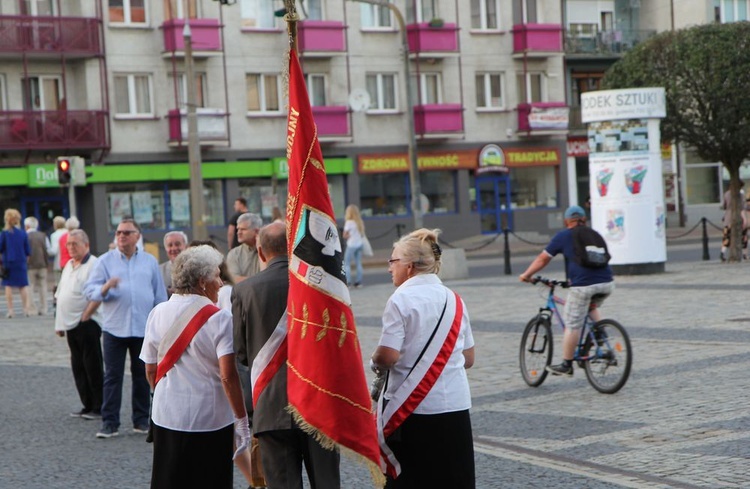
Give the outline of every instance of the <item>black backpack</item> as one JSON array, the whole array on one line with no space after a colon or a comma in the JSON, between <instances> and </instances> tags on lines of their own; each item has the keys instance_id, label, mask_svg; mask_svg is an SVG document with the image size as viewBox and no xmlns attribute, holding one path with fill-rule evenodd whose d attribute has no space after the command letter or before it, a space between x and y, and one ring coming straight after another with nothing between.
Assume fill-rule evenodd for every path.
<instances>
[{"instance_id":1,"label":"black backpack","mask_svg":"<svg viewBox=\"0 0 750 489\"><path fill-rule=\"evenodd\" d=\"M574 260L578 265L588 268L603 268L607 266L611 258L604 238L596 231L585 225L580 225L572 228L572 233L574 249Z\"/></svg>"}]
</instances>

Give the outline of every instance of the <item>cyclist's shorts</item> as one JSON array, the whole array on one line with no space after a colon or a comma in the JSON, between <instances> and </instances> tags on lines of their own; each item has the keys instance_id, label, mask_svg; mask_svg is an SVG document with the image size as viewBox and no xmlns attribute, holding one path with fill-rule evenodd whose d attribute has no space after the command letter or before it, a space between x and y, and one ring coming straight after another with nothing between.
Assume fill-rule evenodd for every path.
<instances>
[{"instance_id":1,"label":"cyclist's shorts","mask_svg":"<svg viewBox=\"0 0 750 489\"><path fill-rule=\"evenodd\" d=\"M565 326L573 329L578 329L583 326L585 318L588 313L592 303L597 307L601 305L604 301L614 290L614 281L586 286L574 287L570 287L567 296L563 315L563 319Z\"/></svg>"}]
</instances>

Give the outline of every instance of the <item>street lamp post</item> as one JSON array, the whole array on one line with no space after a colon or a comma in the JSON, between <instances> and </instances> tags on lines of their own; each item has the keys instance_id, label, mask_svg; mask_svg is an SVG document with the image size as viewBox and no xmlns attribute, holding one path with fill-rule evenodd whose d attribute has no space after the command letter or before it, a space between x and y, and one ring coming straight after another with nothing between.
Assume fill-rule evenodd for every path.
<instances>
[{"instance_id":1,"label":"street lamp post","mask_svg":"<svg viewBox=\"0 0 750 489\"><path fill-rule=\"evenodd\" d=\"M404 18L400 10L392 3L382 0L350 0L359 3L364 3L387 8L391 10L398 24L401 33L404 65L406 94L406 99L409 134L408 152L409 166L409 172L411 195L411 206L414 228L418 229L423 227L423 219L421 205L421 188L417 158L417 148L414 117L414 106L413 97L409 86L410 74L409 54L408 37Z\"/></svg>"},{"instance_id":2,"label":"street lamp post","mask_svg":"<svg viewBox=\"0 0 750 489\"><path fill-rule=\"evenodd\" d=\"M208 236L204 219L205 211L203 192L202 166L196 108L196 92L191 30L189 25L188 6L186 0L184 11L184 25L183 32L185 56L185 65L187 81L187 92L186 96L188 136L188 153L190 172L190 188L191 222L194 240L207 240Z\"/></svg>"}]
</instances>

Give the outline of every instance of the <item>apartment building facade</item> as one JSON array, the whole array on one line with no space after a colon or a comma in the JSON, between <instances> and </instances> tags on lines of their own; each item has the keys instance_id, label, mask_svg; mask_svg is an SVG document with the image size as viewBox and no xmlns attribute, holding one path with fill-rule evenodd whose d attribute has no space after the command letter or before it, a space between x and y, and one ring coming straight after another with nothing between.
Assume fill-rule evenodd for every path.
<instances>
[{"instance_id":1,"label":"apartment building facade","mask_svg":"<svg viewBox=\"0 0 750 489\"><path fill-rule=\"evenodd\" d=\"M278 16L283 1L240 0L229 6L210 0L0 0L0 205L20 207L24 215L37 215L45 228L53 215L69 213L66 190L59 188L54 172L57 156L80 156L86 159L87 183L75 189L76 211L93 238L95 252L105 249L121 216L134 215L149 240L156 241L168 230L190 228L186 111L187 87L183 32L186 22L192 34L199 133L209 232L221 239L235 197L247 197L251 210L269 219L274 206L284 207L286 195L284 54L288 44L285 22ZM560 212L569 202L566 141L568 125L561 3L555 0L395 0L394 5L405 15L407 50L404 54L400 28L390 9L344 0L306 0L299 25L298 46L329 177L329 190L338 218L348 203L360 205L370 235L395 240L397 225L412 227L407 153L409 136L407 111L413 109L425 226L442 228L448 241L480 233L495 233L504 228L550 232L560 226ZM407 89L414 108L407 107Z\"/></svg>"}]
</instances>

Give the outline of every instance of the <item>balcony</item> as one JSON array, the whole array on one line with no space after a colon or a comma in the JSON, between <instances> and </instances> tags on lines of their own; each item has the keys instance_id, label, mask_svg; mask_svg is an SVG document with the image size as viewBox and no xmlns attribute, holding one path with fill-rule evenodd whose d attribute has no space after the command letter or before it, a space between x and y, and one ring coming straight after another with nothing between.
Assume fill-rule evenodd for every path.
<instances>
[{"instance_id":1,"label":"balcony","mask_svg":"<svg viewBox=\"0 0 750 489\"><path fill-rule=\"evenodd\" d=\"M223 109L203 108L196 108L198 127L198 135L199 141L201 146L224 145L228 145L229 141L228 130L228 115ZM168 112L169 130L169 144L172 146L181 146L188 143L188 128L187 113L186 109L173 109Z\"/></svg>"},{"instance_id":2,"label":"balcony","mask_svg":"<svg viewBox=\"0 0 750 489\"><path fill-rule=\"evenodd\" d=\"M569 114L569 107L563 102L537 102L533 103L522 103L517 106L518 118L518 132L528 135L549 135L564 134L568 132Z\"/></svg>"},{"instance_id":3,"label":"balcony","mask_svg":"<svg viewBox=\"0 0 750 489\"><path fill-rule=\"evenodd\" d=\"M306 20L298 23L298 45L300 53L304 56L325 57L345 52L345 27L342 22L331 21Z\"/></svg>"},{"instance_id":4,"label":"balcony","mask_svg":"<svg viewBox=\"0 0 750 489\"><path fill-rule=\"evenodd\" d=\"M409 49L410 54L446 54L458 52L458 29L454 23L446 23L441 26L431 26L430 23L419 23L417 24L411 24L406 26Z\"/></svg>"},{"instance_id":5,"label":"balcony","mask_svg":"<svg viewBox=\"0 0 750 489\"><path fill-rule=\"evenodd\" d=\"M191 31L193 52L194 56L208 56L222 51L221 38L221 26L218 19L189 19L189 23ZM167 53L178 53L184 55L184 42L183 31L185 23L185 19L172 19L164 22L161 27L163 31L164 41L164 51Z\"/></svg>"},{"instance_id":6,"label":"balcony","mask_svg":"<svg viewBox=\"0 0 750 489\"><path fill-rule=\"evenodd\" d=\"M318 135L323 141L328 140L330 141L335 140L347 139L351 137L349 125L348 106L313 106L312 109L314 119L317 126Z\"/></svg>"},{"instance_id":7,"label":"balcony","mask_svg":"<svg viewBox=\"0 0 750 489\"><path fill-rule=\"evenodd\" d=\"M109 146L106 129L107 111L62 111L0 111L0 150L46 150L69 149L101 149Z\"/></svg>"},{"instance_id":8,"label":"balcony","mask_svg":"<svg viewBox=\"0 0 750 489\"><path fill-rule=\"evenodd\" d=\"M414 106L414 121L416 134L420 135L427 138L434 137L459 136L463 134L463 107L459 104L428 104Z\"/></svg>"},{"instance_id":9,"label":"balcony","mask_svg":"<svg viewBox=\"0 0 750 489\"><path fill-rule=\"evenodd\" d=\"M93 18L59 17L27 16L10 16L2 15L0 19L0 54L19 54L23 53L38 58L55 58L64 53L66 57L80 58L103 55L100 31L100 20Z\"/></svg>"},{"instance_id":10,"label":"balcony","mask_svg":"<svg viewBox=\"0 0 750 489\"><path fill-rule=\"evenodd\" d=\"M562 28L560 24L519 24L513 26L512 30L513 36L513 45L514 57L525 55L528 57L547 57L563 51L562 46Z\"/></svg>"},{"instance_id":11,"label":"balcony","mask_svg":"<svg viewBox=\"0 0 750 489\"><path fill-rule=\"evenodd\" d=\"M584 57L611 57L618 58L633 48L640 43L657 34L655 30L621 30L585 33L577 31L571 31L569 30L565 32L565 52L567 56Z\"/></svg>"}]
</instances>

